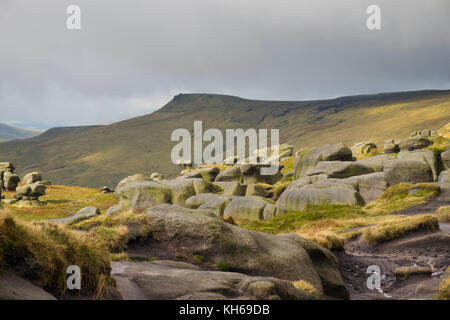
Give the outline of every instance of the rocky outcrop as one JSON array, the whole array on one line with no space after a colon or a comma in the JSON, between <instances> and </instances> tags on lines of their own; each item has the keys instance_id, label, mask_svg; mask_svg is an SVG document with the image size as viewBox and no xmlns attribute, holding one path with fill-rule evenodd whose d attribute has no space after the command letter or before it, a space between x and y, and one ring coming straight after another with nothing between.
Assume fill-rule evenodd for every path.
<instances>
[{"instance_id":1,"label":"rocky outcrop","mask_svg":"<svg viewBox=\"0 0 450 320\"><path fill-rule=\"evenodd\" d=\"M403 140L399 141L399 147L401 151L411 151L417 149L422 149L427 147L431 145L432 141L424 137L413 137L415 138L410 138Z\"/></svg>"},{"instance_id":2,"label":"rocky outcrop","mask_svg":"<svg viewBox=\"0 0 450 320\"><path fill-rule=\"evenodd\" d=\"M450 170L445 170L441 172L438 179L438 183L443 183L450 184Z\"/></svg>"},{"instance_id":3,"label":"rocky outcrop","mask_svg":"<svg viewBox=\"0 0 450 320\"><path fill-rule=\"evenodd\" d=\"M3 175L3 188L6 190L11 191L15 191L20 181L20 177L16 174L13 173L9 171L5 171Z\"/></svg>"},{"instance_id":4,"label":"rocky outcrop","mask_svg":"<svg viewBox=\"0 0 450 320\"><path fill-rule=\"evenodd\" d=\"M18 200L38 200L38 198L44 195L45 195L46 189L46 185L39 182L34 183L26 185L19 187L16 190L16 194L13 196Z\"/></svg>"},{"instance_id":5,"label":"rocky outcrop","mask_svg":"<svg viewBox=\"0 0 450 320\"><path fill-rule=\"evenodd\" d=\"M357 206L363 206L365 203L358 191L353 187L347 184L327 182L320 182L322 183L309 184L299 188L290 189L283 192L277 201L276 205L278 209L278 214L289 212L296 212L304 210L308 204L314 205L333 204L345 204Z\"/></svg>"},{"instance_id":6,"label":"rocky outcrop","mask_svg":"<svg viewBox=\"0 0 450 320\"><path fill-rule=\"evenodd\" d=\"M220 173L220 169L217 167L207 167L209 168L204 168L192 170L190 170L187 172L182 172L184 178L202 178L206 180L211 182L214 181L218 174Z\"/></svg>"},{"instance_id":7,"label":"rocky outcrop","mask_svg":"<svg viewBox=\"0 0 450 320\"><path fill-rule=\"evenodd\" d=\"M220 187L223 191L222 195L235 196L244 196L246 193L247 185L242 184L236 181L232 181L228 182L214 182L214 184Z\"/></svg>"},{"instance_id":8,"label":"rocky outcrop","mask_svg":"<svg viewBox=\"0 0 450 320\"><path fill-rule=\"evenodd\" d=\"M406 182L414 184L422 182L430 182L437 181L437 162L433 151L429 150L417 150L413 151L404 151L400 152L397 160L389 160L384 163L384 171L389 185L394 185L402 182Z\"/></svg>"},{"instance_id":9,"label":"rocky outcrop","mask_svg":"<svg viewBox=\"0 0 450 320\"><path fill-rule=\"evenodd\" d=\"M249 184L247 187L245 196L254 196L267 197L268 193L265 188L264 185L258 184Z\"/></svg>"},{"instance_id":10,"label":"rocky outcrop","mask_svg":"<svg viewBox=\"0 0 450 320\"><path fill-rule=\"evenodd\" d=\"M232 198L228 196L222 196L215 194L207 193L196 195L191 197L186 200L186 207L193 209L207 210L213 213L220 218L222 218L226 205L230 202Z\"/></svg>"},{"instance_id":11,"label":"rocky outcrop","mask_svg":"<svg viewBox=\"0 0 450 320\"><path fill-rule=\"evenodd\" d=\"M395 160L397 156L389 155L379 155L371 157L364 159L362 159L355 162L359 164L372 168L374 172L379 172L383 171L384 165L385 162L389 160Z\"/></svg>"},{"instance_id":12,"label":"rocky outcrop","mask_svg":"<svg viewBox=\"0 0 450 320\"><path fill-rule=\"evenodd\" d=\"M393 141L395 140L390 139L386 139L384 143L383 152L386 154L398 153L400 150L400 148L398 144Z\"/></svg>"},{"instance_id":13,"label":"rocky outcrop","mask_svg":"<svg viewBox=\"0 0 450 320\"><path fill-rule=\"evenodd\" d=\"M2 272L0 275L0 300L57 300L54 296L47 292L42 289L31 282L10 272Z\"/></svg>"},{"instance_id":14,"label":"rocky outcrop","mask_svg":"<svg viewBox=\"0 0 450 320\"><path fill-rule=\"evenodd\" d=\"M339 183L343 183L348 184L358 190L364 201L367 204L375 200L387 189L389 185L383 172L376 172L374 173L366 174L338 180Z\"/></svg>"},{"instance_id":15,"label":"rocky outcrop","mask_svg":"<svg viewBox=\"0 0 450 320\"><path fill-rule=\"evenodd\" d=\"M259 164L242 164L240 170L242 175L242 179L243 183L248 185L253 184L264 183L269 184L273 184L280 180L283 176L280 171L284 167L280 165L276 173L271 175L264 175L261 170L269 165Z\"/></svg>"},{"instance_id":16,"label":"rocky outcrop","mask_svg":"<svg viewBox=\"0 0 450 320\"><path fill-rule=\"evenodd\" d=\"M349 161L319 161L313 169L310 169L305 173L309 176L315 175L324 174L331 178L336 178L340 179L349 177L354 176L366 174L374 172L373 169L360 163Z\"/></svg>"},{"instance_id":17,"label":"rocky outcrop","mask_svg":"<svg viewBox=\"0 0 450 320\"><path fill-rule=\"evenodd\" d=\"M26 174L22 179L22 183L25 184L32 184L36 182L42 181L42 176L40 172L33 172Z\"/></svg>"},{"instance_id":18,"label":"rocky outcrop","mask_svg":"<svg viewBox=\"0 0 450 320\"><path fill-rule=\"evenodd\" d=\"M317 148L308 153L304 158L300 158L296 159L295 166L295 180L305 175L308 170L315 167L319 161L352 161L353 159L352 152L349 148L342 144L337 144L335 145L325 145Z\"/></svg>"},{"instance_id":19,"label":"rocky outcrop","mask_svg":"<svg viewBox=\"0 0 450 320\"><path fill-rule=\"evenodd\" d=\"M441 158L443 162L446 169L450 169L450 149L442 153L441 154Z\"/></svg>"},{"instance_id":20,"label":"rocky outcrop","mask_svg":"<svg viewBox=\"0 0 450 320\"><path fill-rule=\"evenodd\" d=\"M232 167L228 168L222 172L218 174L216 178L215 179L216 182L221 182L232 181L241 182L241 169L239 165L235 165Z\"/></svg>"},{"instance_id":21,"label":"rocky outcrop","mask_svg":"<svg viewBox=\"0 0 450 320\"><path fill-rule=\"evenodd\" d=\"M247 196L245 197L233 197L230 203L227 204L223 213L223 218L227 219L231 217L238 220L241 219L245 219L257 221L267 220L275 215L273 207L275 207L267 201L260 197L256 196ZM267 205L269 208L266 212L266 217L264 216L264 212Z\"/></svg>"},{"instance_id":22,"label":"rocky outcrop","mask_svg":"<svg viewBox=\"0 0 450 320\"><path fill-rule=\"evenodd\" d=\"M316 288L318 294L334 294L344 298L348 294L339 273L337 260L329 250L322 248L310 241L293 234L275 235L248 230L226 223L212 214L195 214L189 209L166 204L148 208L144 213L149 217L151 235L147 244L150 250L153 242L156 244L169 243L171 247L186 255L202 255L205 261L226 264L231 272L236 271L252 276L274 277L283 280L294 281L302 279L308 282Z\"/></svg>"}]
</instances>

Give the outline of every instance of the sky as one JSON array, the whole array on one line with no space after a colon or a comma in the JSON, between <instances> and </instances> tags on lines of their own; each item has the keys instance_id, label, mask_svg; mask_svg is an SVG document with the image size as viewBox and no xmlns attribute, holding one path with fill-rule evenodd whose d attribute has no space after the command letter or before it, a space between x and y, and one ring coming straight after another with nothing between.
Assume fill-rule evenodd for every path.
<instances>
[{"instance_id":1,"label":"sky","mask_svg":"<svg viewBox=\"0 0 450 320\"><path fill-rule=\"evenodd\" d=\"M250 99L275 100L305 100L334 98L340 96L371 93L429 89L450 89L450 0L307 0L38 0L0 0L0 122L28 128L43 129L56 126L106 124L149 113L160 108L178 93L217 93L235 95ZM369 30L366 25L368 5L377 4L381 10L381 30ZM81 10L81 30L69 30L66 26L68 5L78 5Z\"/></svg>"}]
</instances>

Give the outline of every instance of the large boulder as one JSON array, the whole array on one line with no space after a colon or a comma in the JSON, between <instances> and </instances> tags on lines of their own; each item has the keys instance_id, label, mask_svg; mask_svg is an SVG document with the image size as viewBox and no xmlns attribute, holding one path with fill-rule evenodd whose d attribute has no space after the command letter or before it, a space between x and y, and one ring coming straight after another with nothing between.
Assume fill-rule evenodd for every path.
<instances>
[{"instance_id":1,"label":"large boulder","mask_svg":"<svg viewBox=\"0 0 450 320\"><path fill-rule=\"evenodd\" d=\"M298 212L304 210L309 204L313 205L334 204L345 204L357 206L362 206L365 204L363 199L357 190L351 186L347 184L321 182L321 183L310 184L302 187L284 191L277 201L276 205L278 209L278 214L288 212Z\"/></svg>"},{"instance_id":2,"label":"large boulder","mask_svg":"<svg viewBox=\"0 0 450 320\"><path fill-rule=\"evenodd\" d=\"M119 202L120 209L133 209L146 208L150 206L165 203L171 203L172 197L171 189L166 185L159 181L133 181L123 184L123 180L116 189L116 194L120 203Z\"/></svg>"},{"instance_id":3,"label":"large boulder","mask_svg":"<svg viewBox=\"0 0 450 320\"><path fill-rule=\"evenodd\" d=\"M215 194L207 193L196 195L191 197L186 200L186 207L193 209L207 210L214 213L217 216L221 218L223 217L223 213L226 206L231 200L231 197L227 196L222 196Z\"/></svg>"},{"instance_id":4,"label":"large boulder","mask_svg":"<svg viewBox=\"0 0 450 320\"><path fill-rule=\"evenodd\" d=\"M152 180L151 177L148 176L143 174L134 174L136 175L129 176L121 180L117 185L115 191L116 193L116 197L119 197L118 192L123 186L131 182L142 181L148 181Z\"/></svg>"},{"instance_id":5,"label":"large boulder","mask_svg":"<svg viewBox=\"0 0 450 320\"><path fill-rule=\"evenodd\" d=\"M46 185L39 182L22 186L16 188L16 193L14 197L19 200L38 200L39 197L45 195L46 189Z\"/></svg>"},{"instance_id":6,"label":"large boulder","mask_svg":"<svg viewBox=\"0 0 450 320\"><path fill-rule=\"evenodd\" d=\"M366 174L374 172L373 169L360 163L349 161L319 161L314 169L310 169L305 173L309 176L315 175L324 174L331 178L337 178L339 179L354 176Z\"/></svg>"},{"instance_id":7,"label":"large boulder","mask_svg":"<svg viewBox=\"0 0 450 320\"><path fill-rule=\"evenodd\" d=\"M247 187L245 196L255 196L266 197L268 196L268 192L267 192L265 187L261 184L249 184Z\"/></svg>"},{"instance_id":8,"label":"large boulder","mask_svg":"<svg viewBox=\"0 0 450 320\"><path fill-rule=\"evenodd\" d=\"M403 140L399 141L399 147L401 151L409 151L417 149L422 149L427 147L431 145L432 143L430 140L424 137L413 137L415 138L410 138Z\"/></svg>"},{"instance_id":9,"label":"large boulder","mask_svg":"<svg viewBox=\"0 0 450 320\"><path fill-rule=\"evenodd\" d=\"M395 160L390 160L384 163L384 171L386 179L390 186L405 182L414 184L422 182L431 182L434 180L432 171L429 165L423 161L411 160L406 160L399 159Z\"/></svg>"},{"instance_id":10,"label":"large boulder","mask_svg":"<svg viewBox=\"0 0 450 320\"><path fill-rule=\"evenodd\" d=\"M437 162L435 153L431 150L416 150L414 151L403 151L399 153L398 158L399 160L420 161L427 164L430 168L432 173L433 179L433 181L437 181L438 176L437 169Z\"/></svg>"},{"instance_id":11,"label":"large boulder","mask_svg":"<svg viewBox=\"0 0 450 320\"><path fill-rule=\"evenodd\" d=\"M250 220L259 221L265 220L264 214L264 210L266 206L272 206L269 202L260 197L256 196L246 196L244 197L233 197L230 203L227 204L223 213L223 218L227 219L231 217L236 220L242 219L246 219Z\"/></svg>"},{"instance_id":12,"label":"large boulder","mask_svg":"<svg viewBox=\"0 0 450 320\"><path fill-rule=\"evenodd\" d=\"M379 155L367 158L356 161L357 164L359 164L372 168L374 172L379 172L383 171L384 165L385 162L389 160L395 160L396 158L395 156L389 155Z\"/></svg>"},{"instance_id":13,"label":"large boulder","mask_svg":"<svg viewBox=\"0 0 450 320\"><path fill-rule=\"evenodd\" d=\"M323 293L343 297L348 297L348 293L343 282L338 269L338 262L335 256L328 250L318 246L311 241L292 234L276 235L248 230L225 222L213 215L201 214L193 214L190 209L169 205L161 205L149 208L143 213L150 218L150 236L147 245L150 253L153 245L168 244L175 250L186 255L202 255L205 261L226 264L231 272L236 271L253 276L273 277L287 281L305 280L315 287L319 296Z\"/></svg>"},{"instance_id":14,"label":"large boulder","mask_svg":"<svg viewBox=\"0 0 450 320\"><path fill-rule=\"evenodd\" d=\"M386 154L397 153L400 151L399 145L392 140L393 139L389 139L384 142L383 152Z\"/></svg>"},{"instance_id":15,"label":"large boulder","mask_svg":"<svg viewBox=\"0 0 450 320\"><path fill-rule=\"evenodd\" d=\"M357 190L358 190L364 201L367 204L378 198L388 187L389 185L383 172L376 172L368 174L356 176L338 180L340 184L341 183L349 184Z\"/></svg>"},{"instance_id":16,"label":"large boulder","mask_svg":"<svg viewBox=\"0 0 450 320\"><path fill-rule=\"evenodd\" d=\"M27 184L32 184L36 182L42 181L42 176L40 172L33 172L26 174L22 179L22 183Z\"/></svg>"},{"instance_id":17,"label":"large boulder","mask_svg":"<svg viewBox=\"0 0 450 320\"><path fill-rule=\"evenodd\" d=\"M98 208L94 207L85 207L77 212L76 214L65 218L62 218L52 219L48 221L50 222L67 224L71 224L79 222L85 220L89 219L98 215L100 215L100 212Z\"/></svg>"},{"instance_id":18,"label":"large boulder","mask_svg":"<svg viewBox=\"0 0 450 320\"><path fill-rule=\"evenodd\" d=\"M284 167L280 165L276 173L272 175L266 175L262 174L261 169L268 166L263 164L241 164L241 171L242 175L243 183L248 185L262 183L273 184L280 180L283 176L280 171Z\"/></svg>"},{"instance_id":19,"label":"large boulder","mask_svg":"<svg viewBox=\"0 0 450 320\"><path fill-rule=\"evenodd\" d=\"M328 176L324 174L318 174L320 175L306 176L298 179L290 183L286 189L286 190L297 189L298 189L307 185L315 183L322 182L328 179Z\"/></svg>"},{"instance_id":20,"label":"large boulder","mask_svg":"<svg viewBox=\"0 0 450 320\"><path fill-rule=\"evenodd\" d=\"M216 182L233 181L241 182L242 178L241 177L241 169L239 165L235 165L232 167L228 168L222 172L218 174L216 178L215 179Z\"/></svg>"},{"instance_id":21,"label":"large boulder","mask_svg":"<svg viewBox=\"0 0 450 320\"><path fill-rule=\"evenodd\" d=\"M214 181L217 176L220 172L220 169L217 167L208 167L206 168L197 169L193 170L190 170L183 175L184 178L202 178L208 181Z\"/></svg>"},{"instance_id":22,"label":"large boulder","mask_svg":"<svg viewBox=\"0 0 450 320\"><path fill-rule=\"evenodd\" d=\"M254 300L311 300L316 298L308 292L295 288L291 282L270 277L264 277L250 276L236 272L204 271L197 266L186 262L163 260L139 263L125 262L113 262L111 275L115 278L118 291L124 300L233 300L237 299Z\"/></svg>"},{"instance_id":23,"label":"large boulder","mask_svg":"<svg viewBox=\"0 0 450 320\"><path fill-rule=\"evenodd\" d=\"M445 167L447 168L445 169L450 169L450 149L442 153L441 154L441 158L443 162Z\"/></svg>"},{"instance_id":24,"label":"large boulder","mask_svg":"<svg viewBox=\"0 0 450 320\"><path fill-rule=\"evenodd\" d=\"M441 172L438 179L438 183L441 183L450 184L450 170L445 170Z\"/></svg>"},{"instance_id":25,"label":"large boulder","mask_svg":"<svg viewBox=\"0 0 450 320\"><path fill-rule=\"evenodd\" d=\"M214 182L214 184L218 186L222 189L223 193L222 192L223 195L234 196L244 196L246 193L247 185L242 184L236 181L231 181L227 182Z\"/></svg>"},{"instance_id":26,"label":"large boulder","mask_svg":"<svg viewBox=\"0 0 450 320\"><path fill-rule=\"evenodd\" d=\"M294 174L296 179L305 175L308 170L315 167L319 161L352 161L353 159L352 152L349 148L342 144L337 144L335 145L325 145L312 150L306 156L302 158L298 158L295 163L295 169Z\"/></svg>"},{"instance_id":27,"label":"large boulder","mask_svg":"<svg viewBox=\"0 0 450 320\"><path fill-rule=\"evenodd\" d=\"M191 179L161 180L162 181L146 180L140 180L146 177L140 177L132 176L121 181L116 188L116 195L119 201L119 207L115 207L112 211L117 212L124 209L133 209L146 208L150 206L164 203L168 203L186 206L186 200L191 197L203 193L216 193L221 189L212 183L201 178Z\"/></svg>"},{"instance_id":28,"label":"large boulder","mask_svg":"<svg viewBox=\"0 0 450 320\"><path fill-rule=\"evenodd\" d=\"M0 162L0 172L3 173L8 171L9 172L14 172L15 168L14 164L13 164L9 162Z\"/></svg>"},{"instance_id":29,"label":"large boulder","mask_svg":"<svg viewBox=\"0 0 450 320\"><path fill-rule=\"evenodd\" d=\"M6 190L11 191L15 191L20 181L20 177L16 174L9 172L11 171L5 171L3 175L3 188Z\"/></svg>"}]
</instances>

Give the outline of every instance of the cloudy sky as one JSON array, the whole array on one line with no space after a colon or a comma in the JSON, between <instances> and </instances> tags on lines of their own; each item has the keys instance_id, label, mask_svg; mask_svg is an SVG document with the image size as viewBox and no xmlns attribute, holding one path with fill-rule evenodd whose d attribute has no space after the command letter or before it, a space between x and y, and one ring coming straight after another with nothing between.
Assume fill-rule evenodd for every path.
<instances>
[{"instance_id":1,"label":"cloudy sky","mask_svg":"<svg viewBox=\"0 0 450 320\"><path fill-rule=\"evenodd\" d=\"M0 0L0 122L42 129L54 126L108 123L151 112L161 107L177 93L222 93L257 99L290 100L309 100L356 94L424 89L450 89L450 0L308 0L38 0ZM382 30L370 31L366 28L366 7L374 3L381 7ZM72 4L80 5L82 30L70 31L66 28L66 8Z\"/></svg>"}]
</instances>

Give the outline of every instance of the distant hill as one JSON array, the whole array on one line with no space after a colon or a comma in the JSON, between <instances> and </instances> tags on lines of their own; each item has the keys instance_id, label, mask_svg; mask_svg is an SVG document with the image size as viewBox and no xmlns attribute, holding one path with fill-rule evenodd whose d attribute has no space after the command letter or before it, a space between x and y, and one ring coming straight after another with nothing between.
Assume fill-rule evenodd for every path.
<instances>
[{"instance_id":1,"label":"distant hill","mask_svg":"<svg viewBox=\"0 0 450 320\"><path fill-rule=\"evenodd\" d=\"M32 137L38 135L42 133L42 131L25 129L20 128L1 123L0 124L0 142L4 141L8 141L12 140L21 139Z\"/></svg>"},{"instance_id":2,"label":"distant hill","mask_svg":"<svg viewBox=\"0 0 450 320\"><path fill-rule=\"evenodd\" d=\"M34 170L41 170L46 178L58 184L98 187L105 184L112 187L123 177L136 173L144 173L159 172L165 175L173 175L180 170L170 161L170 151L175 144L170 141L171 132L177 128L193 129L193 120L202 120L204 130L211 127L220 129L233 128L280 128L281 142L292 143L295 147L316 146L327 143L343 142L349 145L368 139L380 144L386 138L396 138L405 137L414 131L424 129L436 130L450 121L450 90L443 91L422 91L353 96L328 100L312 101L254 101L231 96L211 94L181 94L176 96L165 106L159 110L150 114L105 126L63 128L50 130L40 136L21 141L0 143L0 161L10 161L15 164L20 174Z\"/></svg>"}]
</instances>

